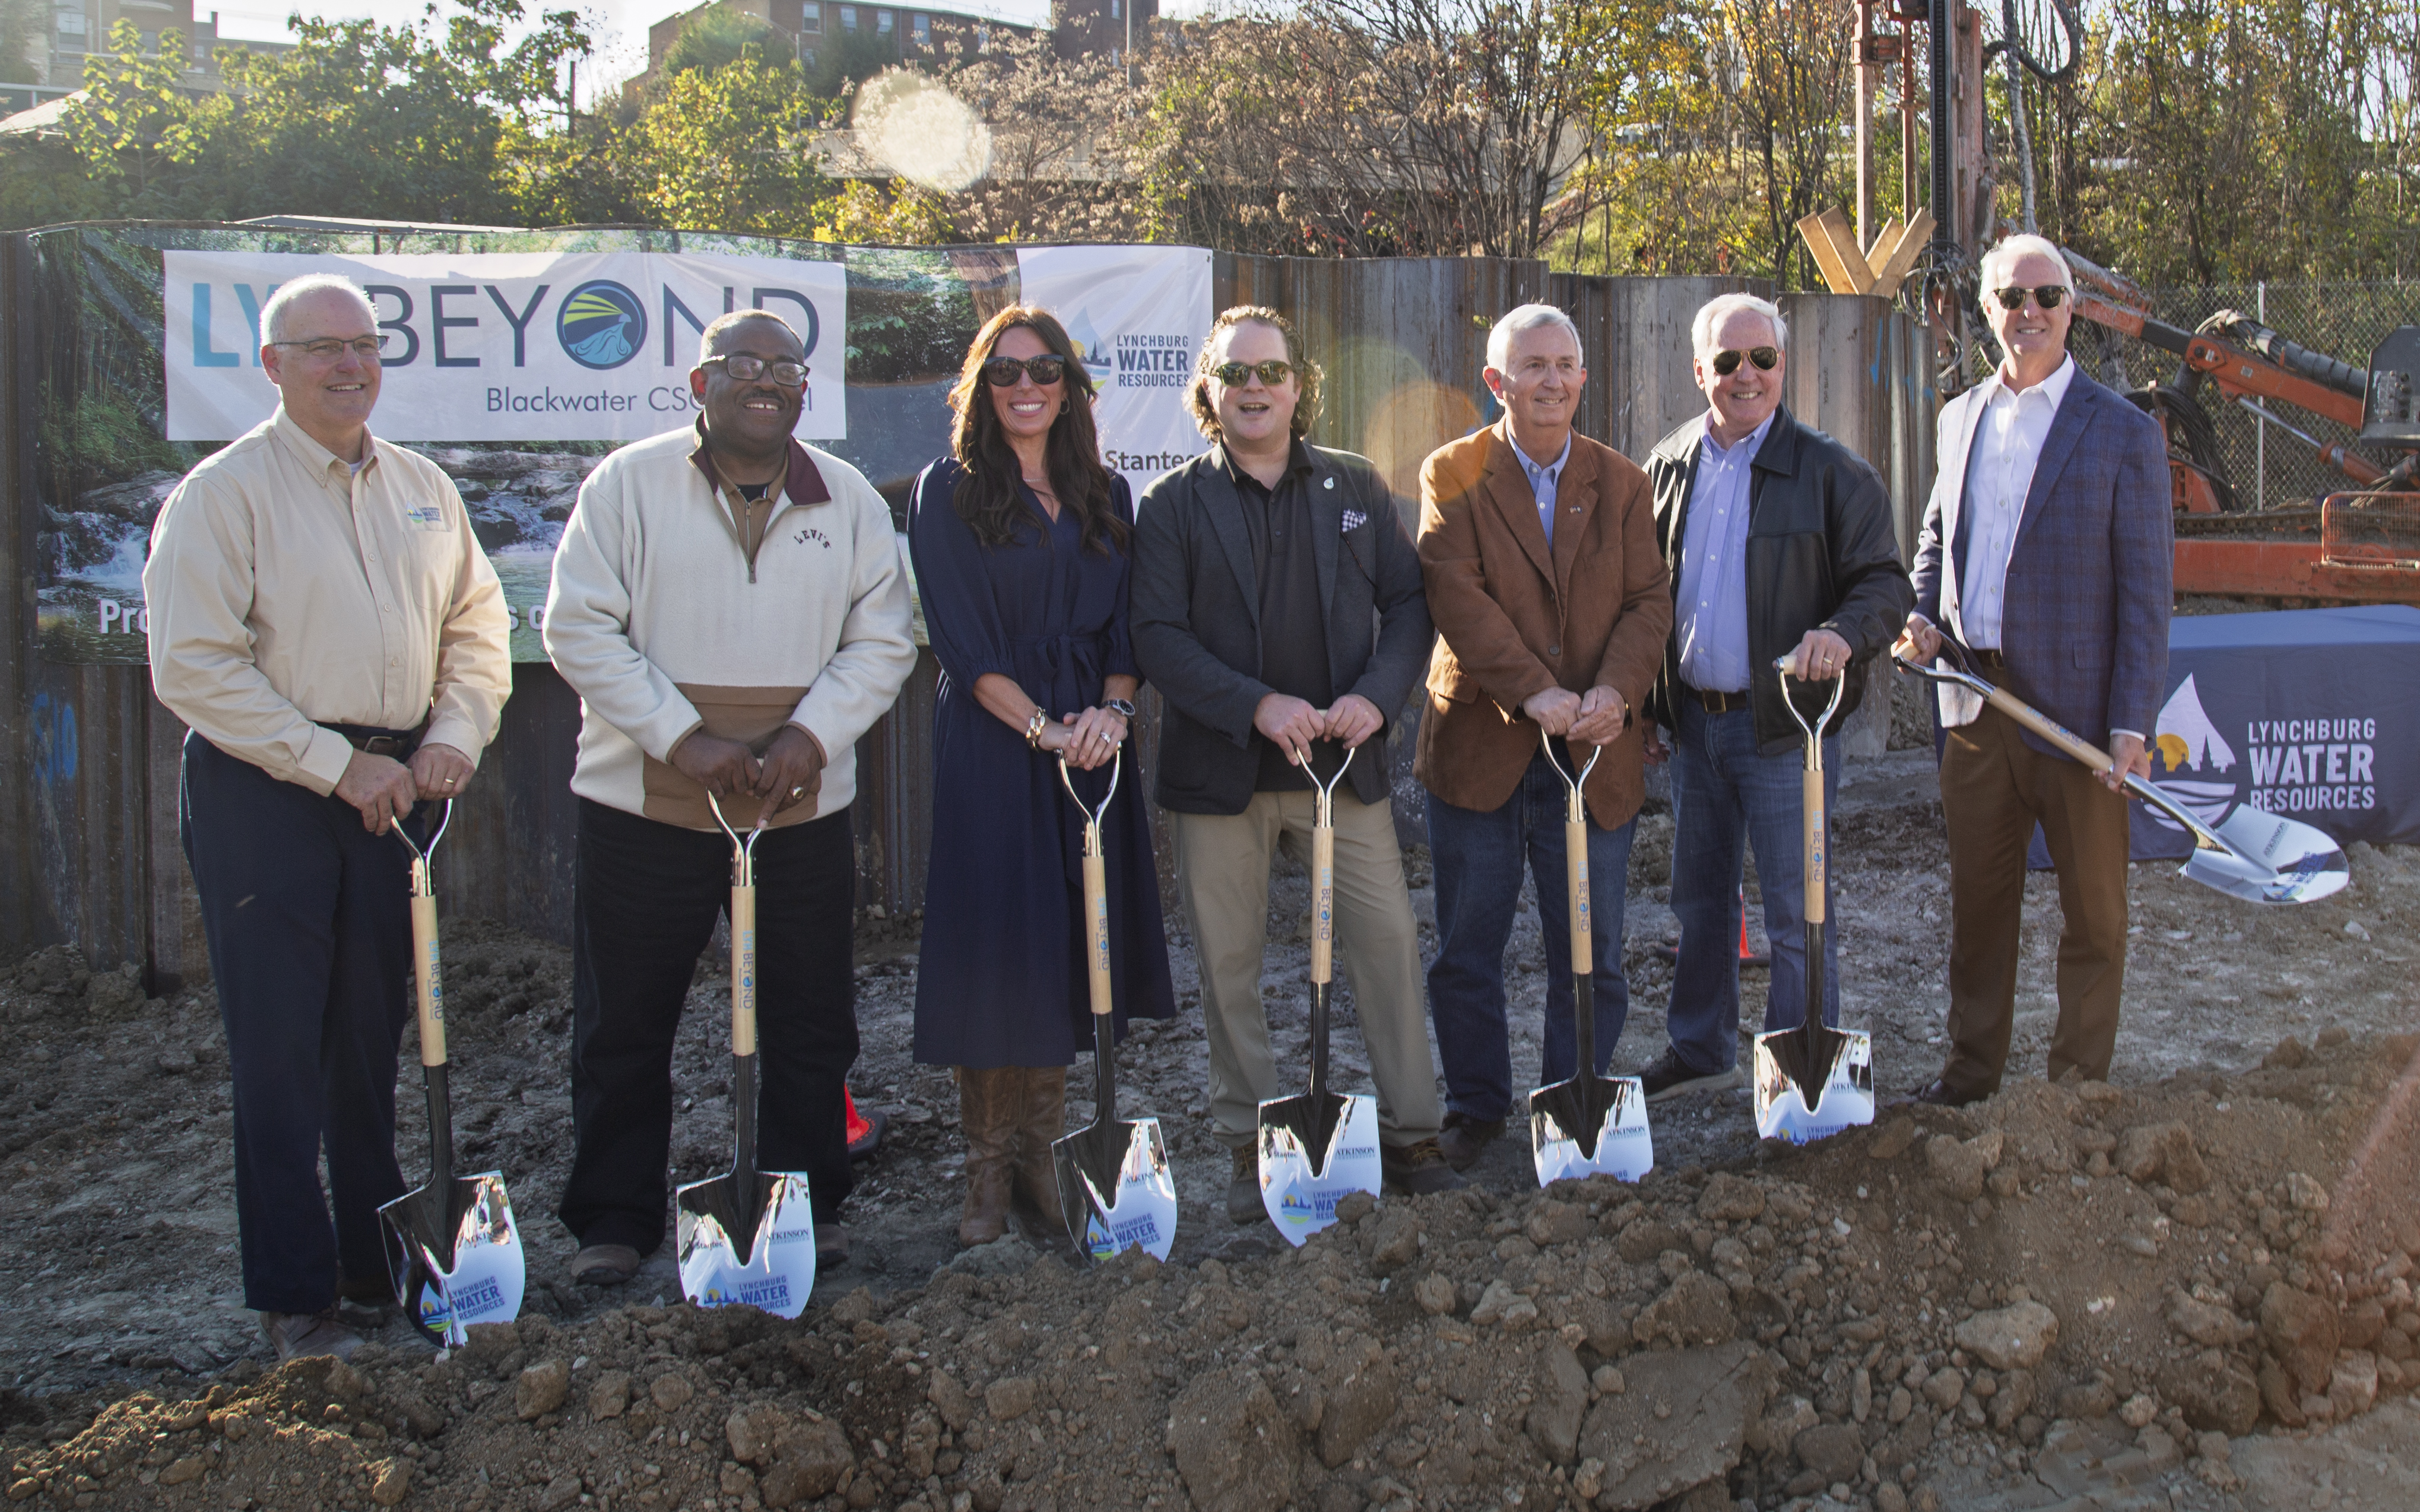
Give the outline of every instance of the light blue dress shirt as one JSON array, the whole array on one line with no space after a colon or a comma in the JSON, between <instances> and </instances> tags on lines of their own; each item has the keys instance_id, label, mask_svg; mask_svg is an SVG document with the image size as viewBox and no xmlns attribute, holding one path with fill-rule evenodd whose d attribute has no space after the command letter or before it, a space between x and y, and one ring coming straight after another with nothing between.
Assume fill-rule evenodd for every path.
<instances>
[{"instance_id":1,"label":"light blue dress shirt","mask_svg":"<svg viewBox=\"0 0 2420 1512\"><path fill-rule=\"evenodd\" d=\"M1568 435L1565 445L1552 463L1538 465L1515 443L1511 446L1528 478L1548 544L1552 547L1555 525L1555 512L1559 476L1570 455L1571 441Z\"/></svg>"},{"instance_id":2,"label":"light blue dress shirt","mask_svg":"<svg viewBox=\"0 0 2420 1512\"><path fill-rule=\"evenodd\" d=\"M1742 692L1749 687L1749 656L1745 612L1745 556L1750 520L1751 465L1773 424L1771 417L1734 446L1725 449L1708 432L1702 439L1683 536L1676 624L1683 681L1707 691Z\"/></svg>"}]
</instances>

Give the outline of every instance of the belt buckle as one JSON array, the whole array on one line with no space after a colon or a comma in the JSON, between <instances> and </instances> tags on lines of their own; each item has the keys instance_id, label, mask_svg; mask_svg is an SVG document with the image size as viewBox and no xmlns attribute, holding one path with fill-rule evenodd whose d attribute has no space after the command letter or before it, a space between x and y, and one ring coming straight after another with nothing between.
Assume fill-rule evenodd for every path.
<instances>
[{"instance_id":1,"label":"belt buckle","mask_svg":"<svg viewBox=\"0 0 2420 1512\"><path fill-rule=\"evenodd\" d=\"M401 748L402 742L396 737L386 735L368 737L361 747L365 753L383 757L391 757Z\"/></svg>"}]
</instances>

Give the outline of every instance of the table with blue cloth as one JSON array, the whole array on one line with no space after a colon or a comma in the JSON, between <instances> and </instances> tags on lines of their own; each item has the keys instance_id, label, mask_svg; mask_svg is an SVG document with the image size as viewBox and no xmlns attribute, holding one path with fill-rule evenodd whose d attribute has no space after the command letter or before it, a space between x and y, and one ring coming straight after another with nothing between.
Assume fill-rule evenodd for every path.
<instances>
[{"instance_id":1,"label":"table with blue cloth","mask_svg":"<svg viewBox=\"0 0 2420 1512\"><path fill-rule=\"evenodd\" d=\"M2420 843L2420 609L2406 606L2365 606L2335 609L2177 617L2171 622L2167 689L2150 738L2153 783L2213 825L2241 803L2311 825L2340 842ZM2182 826L2140 802L2131 805L2131 855L2137 861L2184 857L2194 843ZM2037 870L2050 865L2038 830L2030 860Z\"/></svg>"},{"instance_id":2,"label":"table with blue cloth","mask_svg":"<svg viewBox=\"0 0 2420 1512\"><path fill-rule=\"evenodd\" d=\"M1072 510L1050 521L1030 488L1019 487L1030 517L1010 544L986 548L953 504L962 469L945 458L920 474L910 497L909 546L930 645L940 667L934 725L932 835L915 1013L914 1056L919 1062L979 1068L1065 1066L1093 1045L1081 920L1081 816L1062 785L1059 758L1029 748L1022 734L979 703L973 687L987 672L1009 676L1052 718L1099 704L1107 676L1138 674L1128 634L1129 554L1085 548ZM1117 790L1104 824L1114 1007L1121 1038L1127 1016L1172 1017L1174 1007L1142 779L1130 733ZM1073 774L1077 790L1096 805L1110 778L1109 766ZM1131 524L1133 509L1125 480L1112 472L1113 507Z\"/></svg>"}]
</instances>

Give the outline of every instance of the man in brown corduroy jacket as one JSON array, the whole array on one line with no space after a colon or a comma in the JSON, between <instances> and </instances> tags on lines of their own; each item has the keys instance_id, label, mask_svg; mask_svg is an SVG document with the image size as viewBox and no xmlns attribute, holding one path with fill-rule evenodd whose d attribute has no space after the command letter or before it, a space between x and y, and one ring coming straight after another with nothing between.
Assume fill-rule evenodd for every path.
<instances>
[{"instance_id":1,"label":"man in brown corduroy jacket","mask_svg":"<svg viewBox=\"0 0 2420 1512\"><path fill-rule=\"evenodd\" d=\"M1621 960L1622 903L1634 822L1644 794L1638 709L1657 672L1674 616L1645 472L1616 452L1571 429L1585 374L1577 330L1560 309L1531 303L1507 314L1490 332L1485 379L1505 411L1498 424L1440 448L1424 462L1419 552L1439 641L1432 656L1414 772L1426 788L1440 947L1427 983L1449 1098L1440 1145L1451 1165L1466 1169L1501 1132L1513 1101L1502 962L1527 865L1535 880L1548 966L1541 1084L1577 1072L1563 832L1565 788L1542 748L1541 732L1556 740L1558 757L1586 764L1595 747L1607 747L1586 784L1598 1072L1620 1040L1628 1003Z\"/></svg>"}]
</instances>

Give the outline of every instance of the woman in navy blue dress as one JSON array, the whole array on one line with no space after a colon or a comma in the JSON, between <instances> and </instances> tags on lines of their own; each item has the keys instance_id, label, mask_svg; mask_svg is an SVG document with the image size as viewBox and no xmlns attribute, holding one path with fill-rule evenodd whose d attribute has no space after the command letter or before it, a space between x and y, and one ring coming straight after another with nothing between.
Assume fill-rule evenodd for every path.
<instances>
[{"instance_id":1,"label":"woman in navy blue dress","mask_svg":"<svg viewBox=\"0 0 2420 1512\"><path fill-rule=\"evenodd\" d=\"M916 1005L916 1060L955 1067L969 1151L961 1243L986 1243L1004 1233L1011 1209L1034 1238L1062 1229L1051 1145L1063 1133L1065 1069L1092 1041L1080 892L1081 820L1061 783L1063 755L1080 793L1096 805L1121 750L1124 767L1104 826L1116 1028L1130 1016L1172 1017L1173 1003L1143 789L1128 733L1139 680L1127 630L1132 503L1125 480L1102 467L1091 410L1093 388L1059 320L1043 309L1012 305L982 328L953 393L953 453L919 476L910 500L910 548L929 640L941 670L935 714L933 827Z\"/></svg>"}]
</instances>

